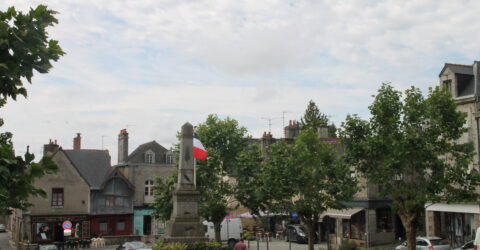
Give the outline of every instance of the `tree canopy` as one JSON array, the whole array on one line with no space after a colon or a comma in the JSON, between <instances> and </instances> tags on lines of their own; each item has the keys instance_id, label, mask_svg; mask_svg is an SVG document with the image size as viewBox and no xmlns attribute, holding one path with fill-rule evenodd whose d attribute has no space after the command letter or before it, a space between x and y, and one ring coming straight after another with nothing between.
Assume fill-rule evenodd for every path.
<instances>
[{"instance_id":1,"label":"tree canopy","mask_svg":"<svg viewBox=\"0 0 480 250\"><path fill-rule=\"evenodd\" d=\"M357 180L350 175L350 170L333 147L319 140L317 132L310 128L306 128L301 131L294 144L290 145L283 141L278 142L269 146L268 155L265 159L264 165L259 175L261 182L258 191L265 200L265 207L271 212L283 213L288 212L298 212L299 216L307 227L309 243L309 249L313 249L313 238L314 227L319 218L320 214L330 208L344 208L343 202L352 199L357 190Z\"/></svg>"},{"instance_id":2,"label":"tree canopy","mask_svg":"<svg viewBox=\"0 0 480 250\"><path fill-rule=\"evenodd\" d=\"M307 129L309 128L315 130L313 131L318 131L319 128L323 126L328 126L328 133L329 137L337 137L336 132L336 127L333 123L329 124L330 122L328 116L320 111L320 110L316 104L313 100L310 100L303 116L300 121L300 127L303 129Z\"/></svg>"},{"instance_id":3,"label":"tree canopy","mask_svg":"<svg viewBox=\"0 0 480 250\"><path fill-rule=\"evenodd\" d=\"M474 191L480 180L479 172L468 170L473 158L473 145L469 142L463 143L458 140L468 130L463 125L465 121L465 114L456 110L456 105L450 94L438 88L430 89L426 99L418 88L413 87L405 91L402 101L402 93L396 90L389 84L383 84L370 107L371 116L370 120L363 120L355 115L348 116L346 120L342 125L341 136L347 159L351 165L356 167L367 179L369 183L382 185L382 195L393 200L392 209L399 215L406 230L410 249L415 249L415 226L419 219L419 215L425 208L426 202L453 202L475 200L479 195Z\"/></svg>"},{"instance_id":4,"label":"tree canopy","mask_svg":"<svg viewBox=\"0 0 480 250\"><path fill-rule=\"evenodd\" d=\"M26 14L16 11L14 7L10 7L7 11L0 11L0 108L6 103L8 98L16 99L18 95L27 96L27 91L24 85L24 79L31 83L34 69L40 73L46 73L52 68L51 61L57 61L64 53L56 40L49 39L46 28L58 22L54 16L57 12L50 10L45 5L40 5ZM33 186L34 181L42 176L56 171L56 166L49 158L45 157L38 163L34 163L34 155L27 151L23 157L15 156L11 133L5 132L0 134L0 214L8 214L12 208L27 209L31 204L27 202L30 195L39 195L46 198L46 192ZM0 127L4 124L0 117Z\"/></svg>"}]
</instances>

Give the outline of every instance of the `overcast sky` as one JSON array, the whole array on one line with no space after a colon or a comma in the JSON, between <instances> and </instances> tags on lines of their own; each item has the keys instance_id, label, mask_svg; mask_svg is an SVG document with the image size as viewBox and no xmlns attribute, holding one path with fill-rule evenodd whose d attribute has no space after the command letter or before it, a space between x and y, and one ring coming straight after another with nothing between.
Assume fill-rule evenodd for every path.
<instances>
[{"instance_id":1,"label":"overcast sky","mask_svg":"<svg viewBox=\"0 0 480 250\"><path fill-rule=\"evenodd\" d=\"M338 127L348 114L358 114L367 119L372 96L383 82L392 82L399 90L414 85L424 90L438 83L438 75L445 62L471 64L480 58L478 14L480 10L480 1L423 0L407 1L347 0L317 1L283 1L257 0L247 1L117 0L39 1L1 0L0 7L4 11L9 5L25 11L30 7L43 3L58 12L59 24L49 30L50 37L57 40L67 54L59 60L47 75L35 74L32 85L28 85L28 99L19 98L17 102L10 101L0 112L6 123L0 130L13 132L17 153L24 153L27 145L38 155L43 144L54 138L64 148L72 148L72 141L77 132L82 133L82 148L103 148L110 150L113 165L117 157L117 135L121 129L127 128L130 134L130 153L140 144L154 140L168 148L176 142L175 134L186 121L196 125L212 113L236 119L256 138L269 129L267 118L271 118L274 137L282 137L283 116L286 121L301 118L309 100L314 100Z\"/></svg>"}]
</instances>

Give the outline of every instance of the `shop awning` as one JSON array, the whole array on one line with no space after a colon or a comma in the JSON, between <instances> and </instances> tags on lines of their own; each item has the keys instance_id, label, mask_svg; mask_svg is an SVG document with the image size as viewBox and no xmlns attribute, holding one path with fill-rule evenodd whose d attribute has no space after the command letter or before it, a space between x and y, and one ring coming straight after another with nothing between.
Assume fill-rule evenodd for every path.
<instances>
[{"instance_id":1,"label":"shop awning","mask_svg":"<svg viewBox=\"0 0 480 250\"><path fill-rule=\"evenodd\" d=\"M438 203L434 204L427 204L425 207L426 211L435 211L444 212L463 213L470 213L479 214L480 212L479 204L445 204Z\"/></svg>"},{"instance_id":2,"label":"shop awning","mask_svg":"<svg viewBox=\"0 0 480 250\"><path fill-rule=\"evenodd\" d=\"M341 210L333 209L329 209L323 213L322 213L320 217L322 218L326 216L334 217L335 218L350 219L352 215L364 210L364 208L348 208L346 209Z\"/></svg>"}]
</instances>

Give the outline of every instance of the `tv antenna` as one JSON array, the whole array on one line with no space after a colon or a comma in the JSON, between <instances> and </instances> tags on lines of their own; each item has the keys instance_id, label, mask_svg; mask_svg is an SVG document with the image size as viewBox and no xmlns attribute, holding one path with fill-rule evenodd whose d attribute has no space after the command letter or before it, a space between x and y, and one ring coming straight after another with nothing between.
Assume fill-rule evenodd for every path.
<instances>
[{"instance_id":1,"label":"tv antenna","mask_svg":"<svg viewBox=\"0 0 480 250\"><path fill-rule=\"evenodd\" d=\"M279 118L277 117L273 117L275 118L269 117L262 117L260 118L268 121L269 128L269 132L271 132L272 120Z\"/></svg>"}]
</instances>

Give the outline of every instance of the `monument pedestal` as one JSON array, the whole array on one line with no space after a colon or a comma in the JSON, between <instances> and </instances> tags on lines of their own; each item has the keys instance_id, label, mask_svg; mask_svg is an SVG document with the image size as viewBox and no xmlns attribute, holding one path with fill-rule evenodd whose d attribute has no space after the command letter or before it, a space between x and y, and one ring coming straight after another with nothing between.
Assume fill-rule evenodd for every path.
<instances>
[{"instance_id":1,"label":"monument pedestal","mask_svg":"<svg viewBox=\"0 0 480 250\"><path fill-rule=\"evenodd\" d=\"M193 242L200 241L206 241L205 232L205 226L202 224L201 219L198 214L198 202L200 193L196 189L194 181L195 175L194 169L193 148L193 126L187 123L182 126L182 136L180 146L178 180L176 188L173 194L173 209L171 217L166 226L166 234L164 238L164 242L181 242L186 243L191 246Z\"/></svg>"},{"instance_id":2,"label":"monument pedestal","mask_svg":"<svg viewBox=\"0 0 480 250\"><path fill-rule=\"evenodd\" d=\"M192 243L198 241L205 241L205 227L201 221L201 219L197 214L198 209L197 205L199 192L195 190L174 190L173 201L174 207L171 219L167 222L166 229L166 234L164 238L164 242L177 242Z\"/></svg>"}]
</instances>

